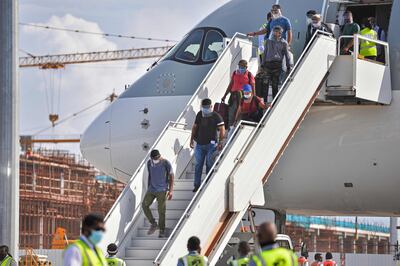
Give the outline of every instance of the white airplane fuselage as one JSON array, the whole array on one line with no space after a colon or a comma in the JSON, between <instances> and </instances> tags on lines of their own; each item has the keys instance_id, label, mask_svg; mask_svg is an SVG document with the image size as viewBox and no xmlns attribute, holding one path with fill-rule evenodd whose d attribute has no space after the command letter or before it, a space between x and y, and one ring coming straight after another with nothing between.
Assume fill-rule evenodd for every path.
<instances>
[{"instance_id":1,"label":"white airplane fuselage","mask_svg":"<svg viewBox=\"0 0 400 266\"><path fill-rule=\"evenodd\" d=\"M347 215L351 214L392 216L400 214L400 209L396 203L399 198L397 191L400 186L400 73L400 66L392 63L400 61L400 37L396 36L390 40L393 99L391 105L347 105L313 106L270 177L265 187L267 208L311 215ZM264 23L266 12L275 1L253 0L233 0L208 16L191 31L183 40L153 68L137 81L111 105L95 119L85 132L81 141L81 149L84 156L99 169L123 182L127 182L169 120L175 121L215 61L203 60L204 47L209 33L218 29L223 36L232 37L235 32L244 32L255 31ZM305 17L306 10L314 9L326 15L327 20L333 20L342 6L323 0L280 0L284 15L292 19L294 41L292 47L294 54L298 56L303 48L306 28ZM200 29L202 36L198 55L189 63L176 58L181 46L194 35L196 29ZM400 0L393 1L389 32L397 32L400 28ZM380 5L383 1L374 1Z\"/></svg>"}]
</instances>

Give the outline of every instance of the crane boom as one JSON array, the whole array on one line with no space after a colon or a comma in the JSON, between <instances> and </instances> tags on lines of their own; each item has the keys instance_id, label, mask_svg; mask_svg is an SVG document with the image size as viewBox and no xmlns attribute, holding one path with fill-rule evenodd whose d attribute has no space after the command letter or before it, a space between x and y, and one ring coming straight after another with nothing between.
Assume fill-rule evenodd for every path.
<instances>
[{"instance_id":1,"label":"crane boom","mask_svg":"<svg viewBox=\"0 0 400 266\"><path fill-rule=\"evenodd\" d=\"M160 47L137 48L121 50L107 51L92 52L82 53L62 54L54 55L36 56L22 57L19 58L19 67L38 67L46 69L47 68L61 68L68 64L90 63L97 62L113 61L122 60L134 59L155 58L163 56L172 46L164 46Z\"/></svg>"}]
</instances>

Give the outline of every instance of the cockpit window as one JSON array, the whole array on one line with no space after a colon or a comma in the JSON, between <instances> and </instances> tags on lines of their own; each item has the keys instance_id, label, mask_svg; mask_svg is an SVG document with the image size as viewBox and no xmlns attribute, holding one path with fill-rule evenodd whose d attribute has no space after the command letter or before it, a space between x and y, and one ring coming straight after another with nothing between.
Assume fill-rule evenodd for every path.
<instances>
[{"instance_id":1,"label":"cockpit window","mask_svg":"<svg viewBox=\"0 0 400 266\"><path fill-rule=\"evenodd\" d=\"M206 33L203 50L202 56L202 60L206 62L212 61L217 59L218 57L222 52L224 48L223 45L224 43L222 34L217 31L213 30L211 30Z\"/></svg>"},{"instance_id":2,"label":"cockpit window","mask_svg":"<svg viewBox=\"0 0 400 266\"><path fill-rule=\"evenodd\" d=\"M175 56L177 59L182 60L188 62L195 62L198 58L202 39L204 34L204 30L197 30L193 32L192 32L180 46Z\"/></svg>"}]
</instances>

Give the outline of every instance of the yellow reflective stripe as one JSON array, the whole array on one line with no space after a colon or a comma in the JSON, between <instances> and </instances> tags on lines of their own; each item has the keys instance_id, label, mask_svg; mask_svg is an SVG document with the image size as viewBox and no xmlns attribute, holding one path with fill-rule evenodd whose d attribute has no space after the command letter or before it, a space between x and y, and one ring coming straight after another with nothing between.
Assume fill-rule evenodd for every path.
<instances>
[{"instance_id":1,"label":"yellow reflective stripe","mask_svg":"<svg viewBox=\"0 0 400 266\"><path fill-rule=\"evenodd\" d=\"M3 262L2 261L1 266L10 266L13 260L12 261L12 257L8 256L7 256Z\"/></svg>"}]
</instances>

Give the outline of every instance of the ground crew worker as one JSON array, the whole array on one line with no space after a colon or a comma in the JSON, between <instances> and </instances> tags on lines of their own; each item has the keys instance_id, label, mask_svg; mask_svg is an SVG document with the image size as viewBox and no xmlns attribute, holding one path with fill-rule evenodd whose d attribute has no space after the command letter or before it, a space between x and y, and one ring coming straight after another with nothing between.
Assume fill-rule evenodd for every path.
<instances>
[{"instance_id":1,"label":"ground crew worker","mask_svg":"<svg viewBox=\"0 0 400 266\"><path fill-rule=\"evenodd\" d=\"M323 264L323 266L336 266L337 264L333 259L332 253L328 252L327 252L325 257L326 259Z\"/></svg>"},{"instance_id":2,"label":"ground crew worker","mask_svg":"<svg viewBox=\"0 0 400 266\"><path fill-rule=\"evenodd\" d=\"M201 253L200 240L197 236L193 236L188 239L187 246L187 248L189 252L186 256L179 258L177 266L207 266L208 264L208 258L199 254Z\"/></svg>"},{"instance_id":3,"label":"ground crew worker","mask_svg":"<svg viewBox=\"0 0 400 266\"><path fill-rule=\"evenodd\" d=\"M9 252L9 250L8 246L4 245L1 245L0 248L0 266L17 266L17 264L15 260L13 258Z\"/></svg>"},{"instance_id":4,"label":"ground crew worker","mask_svg":"<svg viewBox=\"0 0 400 266\"><path fill-rule=\"evenodd\" d=\"M234 259L232 258L226 263L230 266L248 266L249 264L249 256L250 248L249 244L245 241L241 241L238 246L239 259Z\"/></svg>"},{"instance_id":5,"label":"ground crew worker","mask_svg":"<svg viewBox=\"0 0 400 266\"><path fill-rule=\"evenodd\" d=\"M82 222L81 236L77 241L69 245L65 250L63 256L63 266L108 266L107 262L100 248L97 247L97 245L102 239L105 229L104 219L103 216L95 214L90 214L85 216Z\"/></svg>"},{"instance_id":6,"label":"ground crew worker","mask_svg":"<svg viewBox=\"0 0 400 266\"><path fill-rule=\"evenodd\" d=\"M365 58L373 60L376 60L377 56L377 47L375 42L363 40L361 38L360 43L360 50L359 54L363 56ZM375 40L379 39L378 38L377 32L373 29L373 26L370 20L366 18L363 23L364 28L361 30L360 35Z\"/></svg>"},{"instance_id":7,"label":"ground crew worker","mask_svg":"<svg viewBox=\"0 0 400 266\"><path fill-rule=\"evenodd\" d=\"M269 222L265 222L259 226L257 235L258 241L261 247L262 251L252 256L249 265L250 266L278 265L281 266L298 266L297 257L292 251L285 248L281 248L275 241L277 234L277 229L274 223Z\"/></svg>"},{"instance_id":8,"label":"ground crew worker","mask_svg":"<svg viewBox=\"0 0 400 266\"><path fill-rule=\"evenodd\" d=\"M112 243L113 244L109 244L107 248L107 252L109 256L106 259L109 266L126 266L125 262L121 259L115 256L118 252L118 248L116 244Z\"/></svg>"},{"instance_id":9,"label":"ground crew worker","mask_svg":"<svg viewBox=\"0 0 400 266\"><path fill-rule=\"evenodd\" d=\"M269 36L271 31L270 29L270 25L269 25L272 19L272 15L271 12L268 12L267 15L267 21L260 27L260 31L264 29L266 30L266 34L262 34L258 35L258 56L260 60L260 66L263 61L264 48L265 42L265 36Z\"/></svg>"}]
</instances>

